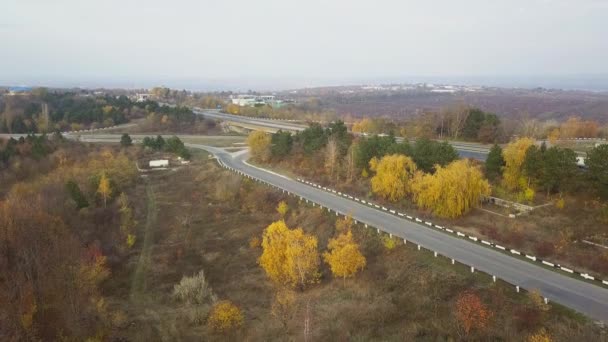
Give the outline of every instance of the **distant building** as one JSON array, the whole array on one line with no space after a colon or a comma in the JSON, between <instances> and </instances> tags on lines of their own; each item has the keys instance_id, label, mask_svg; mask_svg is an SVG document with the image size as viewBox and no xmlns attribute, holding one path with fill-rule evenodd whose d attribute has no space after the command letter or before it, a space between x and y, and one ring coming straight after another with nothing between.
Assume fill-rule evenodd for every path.
<instances>
[{"instance_id":1,"label":"distant building","mask_svg":"<svg viewBox=\"0 0 608 342\"><path fill-rule=\"evenodd\" d=\"M168 167L169 165L169 160L164 159L162 160L150 160L149 163L149 167L152 168Z\"/></svg>"},{"instance_id":2,"label":"distant building","mask_svg":"<svg viewBox=\"0 0 608 342\"><path fill-rule=\"evenodd\" d=\"M231 103L242 107L247 106L254 106L271 105L276 104L281 102L276 100L274 95L254 95L244 94L246 95L241 95L231 96Z\"/></svg>"},{"instance_id":3,"label":"distant building","mask_svg":"<svg viewBox=\"0 0 608 342\"><path fill-rule=\"evenodd\" d=\"M8 92L9 90L9 95L19 95L28 94L32 92L32 88L31 87L21 86L17 86L15 87L9 87Z\"/></svg>"},{"instance_id":4,"label":"distant building","mask_svg":"<svg viewBox=\"0 0 608 342\"><path fill-rule=\"evenodd\" d=\"M144 102L150 100L152 96L152 94L144 93L138 93L137 95L136 93L135 100L137 102Z\"/></svg>"}]
</instances>

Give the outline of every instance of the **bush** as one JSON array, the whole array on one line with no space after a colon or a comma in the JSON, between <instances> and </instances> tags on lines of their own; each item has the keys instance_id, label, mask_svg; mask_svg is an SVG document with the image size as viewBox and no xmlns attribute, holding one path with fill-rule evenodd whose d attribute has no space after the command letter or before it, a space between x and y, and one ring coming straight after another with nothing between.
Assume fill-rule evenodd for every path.
<instances>
[{"instance_id":1,"label":"bush","mask_svg":"<svg viewBox=\"0 0 608 342\"><path fill-rule=\"evenodd\" d=\"M252 249L256 249L260 247L261 245L261 239L257 236L253 236L249 241L249 247Z\"/></svg>"},{"instance_id":2,"label":"bush","mask_svg":"<svg viewBox=\"0 0 608 342\"><path fill-rule=\"evenodd\" d=\"M217 332L226 332L237 328L241 326L243 322L243 315L241 311L238 307L228 300L224 300L217 303L213 308L209 316L208 320L208 324L211 329Z\"/></svg>"},{"instance_id":3,"label":"bush","mask_svg":"<svg viewBox=\"0 0 608 342\"><path fill-rule=\"evenodd\" d=\"M215 302L216 298L211 288L206 280L203 269L196 275L191 277L185 276L181 279L180 283L174 286L173 297L189 304L203 304L208 301Z\"/></svg>"},{"instance_id":4,"label":"bush","mask_svg":"<svg viewBox=\"0 0 608 342\"><path fill-rule=\"evenodd\" d=\"M132 140L129 134L125 133L121 136L120 144L124 147L128 147L132 145Z\"/></svg>"},{"instance_id":5,"label":"bush","mask_svg":"<svg viewBox=\"0 0 608 342\"><path fill-rule=\"evenodd\" d=\"M390 251L394 249L396 246L396 240L387 235L385 235L382 239L383 244L386 249L386 250Z\"/></svg>"}]
</instances>

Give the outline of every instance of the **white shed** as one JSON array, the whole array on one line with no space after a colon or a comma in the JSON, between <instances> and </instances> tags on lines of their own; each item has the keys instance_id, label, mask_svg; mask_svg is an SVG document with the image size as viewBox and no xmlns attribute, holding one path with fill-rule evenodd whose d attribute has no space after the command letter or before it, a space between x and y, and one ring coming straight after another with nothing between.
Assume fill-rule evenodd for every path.
<instances>
[{"instance_id":1,"label":"white shed","mask_svg":"<svg viewBox=\"0 0 608 342\"><path fill-rule=\"evenodd\" d=\"M164 167L168 167L169 165L169 160L150 160L149 162L149 166L152 168Z\"/></svg>"}]
</instances>

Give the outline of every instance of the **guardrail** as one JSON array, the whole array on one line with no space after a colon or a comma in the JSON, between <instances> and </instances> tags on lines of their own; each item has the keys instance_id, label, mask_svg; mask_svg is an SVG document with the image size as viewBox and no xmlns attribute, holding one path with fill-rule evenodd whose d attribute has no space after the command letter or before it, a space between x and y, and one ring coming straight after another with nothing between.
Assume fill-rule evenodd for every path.
<instances>
[{"instance_id":1,"label":"guardrail","mask_svg":"<svg viewBox=\"0 0 608 342\"><path fill-rule=\"evenodd\" d=\"M425 225L442 231L451 234L453 234L460 238L467 239L486 246L490 248L495 248L506 253L510 253L521 257L525 260L538 263L567 273L580 276L586 280L590 280L599 285L608 286L608 280L604 280L579 271L571 267L566 267L560 264L551 262L542 259L533 255L518 251L498 244L494 242L485 240L472 235L469 235L450 228L435 224L431 222L391 209L385 207L372 202L363 200L345 193L340 192L303 179L297 178L297 181L305 184L345 198L350 199L373 208Z\"/></svg>"}]
</instances>

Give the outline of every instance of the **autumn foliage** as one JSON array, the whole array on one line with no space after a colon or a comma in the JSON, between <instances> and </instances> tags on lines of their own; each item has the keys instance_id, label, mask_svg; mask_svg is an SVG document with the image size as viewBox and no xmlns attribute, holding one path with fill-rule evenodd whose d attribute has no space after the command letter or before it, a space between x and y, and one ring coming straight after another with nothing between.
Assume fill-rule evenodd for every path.
<instances>
[{"instance_id":1,"label":"autumn foliage","mask_svg":"<svg viewBox=\"0 0 608 342\"><path fill-rule=\"evenodd\" d=\"M467 335L474 331L482 331L487 328L493 315L493 313L485 306L477 295L471 292L465 292L457 298L455 314L458 322Z\"/></svg>"},{"instance_id":2,"label":"autumn foliage","mask_svg":"<svg viewBox=\"0 0 608 342\"><path fill-rule=\"evenodd\" d=\"M230 301L224 300L214 305L209 315L207 323L211 329L217 332L227 332L242 326L244 318L240 309Z\"/></svg>"},{"instance_id":3,"label":"autumn foliage","mask_svg":"<svg viewBox=\"0 0 608 342\"><path fill-rule=\"evenodd\" d=\"M489 183L483 176L482 172L468 160L458 160L445 167L438 166L435 174L418 174L413 184L414 197L419 206L430 210L438 216L453 218L460 216L470 210L481 201L482 197L490 194L490 187Z\"/></svg>"},{"instance_id":4,"label":"autumn foliage","mask_svg":"<svg viewBox=\"0 0 608 342\"><path fill-rule=\"evenodd\" d=\"M503 173L503 185L510 190L516 190L520 185L520 179L523 173L523 164L525 160L527 151L529 147L534 145L534 140L529 138L521 138L506 146L503 151L503 156L505 161L505 165Z\"/></svg>"},{"instance_id":5,"label":"autumn foliage","mask_svg":"<svg viewBox=\"0 0 608 342\"><path fill-rule=\"evenodd\" d=\"M262 161L266 161L270 158L270 154L271 136L262 131L254 131L250 133L247 139L247 143L250 149L251 155L254 159L257 159Z\"/></svg>"},{"instance_id":6,"label":"autumn foliage","mask_svg":"<svg viewBox=\"0 0 608 342\"><path fill-rule=\"evenodd\" d=\"M380 160L373 158L370 162L371 171L375 171L375 175L371 180L372 191L389 200L394 202L403 198L411 192L411 180L417 169L416 165L412 159L404 155L395 154L386 156Z\"/></svg>"},{"instance_id":7,"label":"autumn foliage","mask_svg":"<svg viewBox=\"0 0 608 342\"><path fill-rule=\"evenodd\" d=\"M337 277L341 277L345 280L347 277L351 277L364 268L366 264L366 259L360 251L359 246L354 240L352 233L350 230L339 235L335 238L329 240L328 247L329 252L323 253L323 258L330 267L333 274Z\"/></svg>"},{"instance_id":8,"label":"autumn foliage","mask_svg":"<svg viewBox=\"0 0 608 342\"><path fill-rule=\"evenodd\" d=\"M259 259L259 263L271 280L281 285L304 288L310 284L316 283L320 276L318 269L319 265L319 254L317 248L317 241L316 237L306 234L301 228L289 229L283 220L272 223L264 230L262 242L263 253Z\"/></svg>"}]
</instances>

